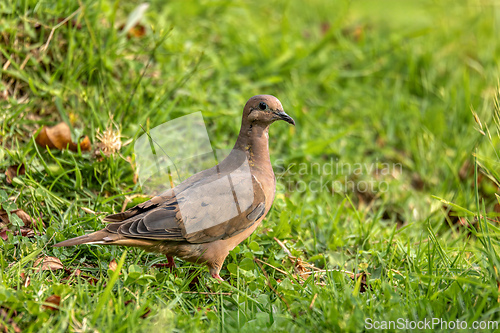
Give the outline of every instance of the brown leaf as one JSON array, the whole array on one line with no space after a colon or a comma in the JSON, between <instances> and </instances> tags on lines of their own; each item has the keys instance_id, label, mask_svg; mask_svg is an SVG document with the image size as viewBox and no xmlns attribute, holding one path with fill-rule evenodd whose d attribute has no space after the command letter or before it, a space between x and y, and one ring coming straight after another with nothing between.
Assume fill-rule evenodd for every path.
<instances>
[{"instance_id":1,"label":"brown leaf","mask_svg":"<svg viewBox=\"0 0 500 333\"><path fill-rule=\"evenodd\" d=\"M109 264L108 268L112 271L114 272L117 268L117 263L115 259L112 259Z\"/></svg>"},{"instance_id":2,"label":"brown leaf","mask_svg":"<svg viewBox=\"0 0 500 333\"><path fill-rule=\"evenodd\" d=\"M73 151L78 151L78 144L72 142L71 137L71 132L69 127L66 123L62 122L52 127L48 127L44 126L39 133L35 140L38 145L52 149L56 148L62 150L68 148ZM87 135L80 142L80 147L82 151L90 151L91 147L90 141Z\"/></svg>"},{"instance_id":3,"label":"brown leaf","mask_svg":"<svg viewBox=\"0 0 500 333\"><path fill-rule=\"evenodd\" d=\"M7 230L8 231L12 233L12 231L8 229L4 229L0 231L0 236L4 241L8 240Z\"/></svg>"},{"instance_id":4,"label":"brown leaf","mask_svg":"<svg viewBox=\"0 0 500 333\"><path fill-rule=\"evenodd\" d=\"M127 31L127 37L128 39L135 38L139 38L144 37L146 33L146 29L145 26L139 23L138 23ZM122 24L119 28L119 30L123 30L125 28L125 24Z\"/></svg>"},{"instance_id":5,"label":"brown leaf","mask_svg":"<svg viewBox=\"0 0 500 333\"><path fill-rule=\"evenodd\" d=\"M88 136L85 136L80 142L80 147L81 151L90 151L91 149L91 145L90 140ZM70 145L70 149L73 151L78 151L77 145L73 143Z\"/></svg>"},{"instance_id":6,"label":"brown leaf","mask_svg":"<svg viewBox=\"0 0 500 333\"><path fill-rule=\"evenodd\" d=\"M13 213L17 215L23 222L25 227L32 227L36 225L36 221L31 218L27 213L20 209L17 209L10 212L11 214ZM2 209L0 209L0 219L5 223L11 223L8 219L8 215L6 211Z\"/></svg>"},{"instance_id":7,"label":"brown leaf","mask_svg":"<svg viewBox=\"0 0 500 333\"><path fill-rule=\"evenodd\" d=\"M306 267L307 265L301 258L297 258L295 259L294 268L296 274L300 275L301 278L305 280L309 277L308 273L310 273L310 270Z\"/></svg>"},{"instance_id":8,"label":"brown leaf","mask_svg":"<svg viewBox=\"0 0 500 333\"><path fill-rule=\"evenodd\" d=\"M29 228L22 228L21 227L20 232L23 237L26 237L31 238L35 236L33 229Z\"/></svg>"},{"instance_id":9,"label":"brown leaf","mask_svg":"<svg viewBox=\"0 0 500 333\"><path fill-rule=\"evenodd\" d=\"M129 38L133 37L136 38L140 38L144 36L145 36L146 32L144 25L140 24L138 24L133 27L127 32L127 37Z\"/></svg>"},{"instance_id":10,"label":"brown leaf","mask_svg":"<svg viewBox=\"0 0 500 333\"><path fill-rule=\"evenodd\" d=\"M35 233L33 229L36 225L37 221L31 218L27 213L20 209L17 209L10 212L15 214L21 219L24 224L25 225L19 229L21 230L15 230L13 231L8 228L11 223L9 219L8 215L6 211L0 208L0 236L3 240L7 240L8 238L7 232L10 232L16 235L20 234L25 237L34 237Z\"/></svg>"},{"instance_id":11,"label":"brown leaf","mask_svg":"<svg viewBox=\"0 0 500 333\"><path fill-rule=\"evenodd\" d=\"M24 211L20 209L17 210L13 212L23 221L23 222L26 227L32 227L35 225L35 221Z\"/></svg>"},{"instance_id":12,"label":"brown leaf","mask_svg":"<svg viewBox=\"0 0 500 333\"><path fill-rule=\"evenodd\" d=\"M33 266L34 267L39 267L39 271L52 270L59 270L64 269L64 267L62 263L58 258L49 256L44 256L46 257L41 257L36 260Z\"/></svg>"},{"instance_id":13,"label":"brown leaf","mask_svg":"<svg viewBox=\"0 0 500 333\"><path fill-rule=\"evenodd\" d=\"M22 273L21 271L20 276L23 282L23 285L25 288L29 286L30 284L30 277L28 276L23 272Z\"/></svg>"},{"instance_id":14,"label":"brown leaf","mask_svg":"<svg viewBox=\"0 0 500 333\"><path fill-rule=\"evenodd\" d=\"M6 177L6 181L8 184L12 184L12 182L13 178L25 174L25 168L24 164L20 164L22 165L15 165L9 166L5 172Z\"/></svg>"},{"instance_id":15,"label":"brown leaf","mask_svg":"<svg viewBox=\"0 0 500 333\"><path fill-rule=\"evenodd\" d=\"M45 303L49 303L54 305L55 306L47 305L42 305L43 308L47 310L47 309L49 310L58 311L61 299L61 297L57 295L50 295L45 301Z\"/></svg>"}]
</instances>

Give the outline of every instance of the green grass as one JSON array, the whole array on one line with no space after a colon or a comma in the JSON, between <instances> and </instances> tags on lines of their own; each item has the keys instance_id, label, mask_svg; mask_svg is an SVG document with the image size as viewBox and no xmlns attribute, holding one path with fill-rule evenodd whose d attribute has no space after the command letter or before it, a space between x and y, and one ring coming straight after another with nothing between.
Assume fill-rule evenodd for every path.
<instances>
[{"instance_id":1,"label":"green grass","mask_svg":"<svg viewBox=\"0 0 500 333\"><path fill-rule=\"evenodd\" d=\"M499 321L499 257L498 194L500 141L494 121L495 95L498 90L500 49L500 5L495 1L310 1L286 1L256 2L204 1L199 4L176 1L153 1L141 21L146 29L145 36L128 38L120 29L139 2L6 0L0 3L0 92L0 171L24 162L27 172L8 185L6 175L0 173L0 202L5 209L11 196L17 207L44 221L30 238L12 234L0 245L0 306L10 319L0 316L0 326L17 327L28 332L89 331L109 332L178 331L383 331L365 329L365 320L410 321L439 318L445 321ZM121 130L122 142L139 137L142 131L183 115L202 110L213 148L229 149L237 137L243 105L250 96L264 93L275 94L298 125L294 128L278 122L270 130L270 154L279 180L274 206L261 227L228 256L221 274L228 283L217 284L204 268L179 261L174 272L153 266L166 258L134 249L85 245L72 248L51 248L51 244L104 227L100 217L86 212L81 207L104 213L119 212L127 199L142 191L134 181L133 144L125 145L117 155L95 157L92 153L48 150L37 146L32 135L43 126L70 121L74 140L86 134L96 148L98 134L110 126ZM322 270L299 283L294 266L275 238L285 243L292 255ZM32 265L41 254L60 258L66 270L40 271ZM50 295L61 296L59 310L48 310L43 306ZM107 268L113 258L121 263L121 276ZM480 133L470 109L476 111L486 135ZM374 190L355 189L371 183ZM437 326L423 331L448 331ZM82 275L67 278L78 268ZM346 271L361 275L353 279ZM73 14L67 24L58 24ZM473 227L458 226L468 221Z\"/></svg>"}]
</instances>

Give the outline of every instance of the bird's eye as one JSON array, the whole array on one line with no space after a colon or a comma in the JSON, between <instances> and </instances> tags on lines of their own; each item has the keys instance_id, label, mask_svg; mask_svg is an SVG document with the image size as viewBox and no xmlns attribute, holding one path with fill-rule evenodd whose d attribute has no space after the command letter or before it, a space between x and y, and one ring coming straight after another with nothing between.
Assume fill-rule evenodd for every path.
<instances>
[{"instance_id":1,"label":"bird's eye","mask_svg":"<svg viewBox=\"0 0 500 333\"><path fill-rule=\"evenodd\" d=\"M260 102L259 105L260 110L266 110L268 107L266 103L262 102Z\"/></svg>"}]
</instances>

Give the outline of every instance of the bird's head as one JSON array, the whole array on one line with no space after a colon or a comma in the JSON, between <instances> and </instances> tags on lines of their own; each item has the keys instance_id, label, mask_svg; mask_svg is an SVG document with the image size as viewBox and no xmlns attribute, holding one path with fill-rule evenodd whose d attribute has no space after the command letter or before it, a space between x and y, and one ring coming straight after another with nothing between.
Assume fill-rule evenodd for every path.
<instances>
[{"instance_id":1,"label":"bird's head","mask_svg":"<svg viewBox=\"0 0 500 333\"><path fill-rule=\"evenodd\" d=\"M284 112L280 101L275 97L271 95L258 95L254 96L248 100L244 108L244 115L250 124L261 124L266 126L278 120L283 120L295 126L295 121L288 115Z\"/></svg>"}]
</instances>

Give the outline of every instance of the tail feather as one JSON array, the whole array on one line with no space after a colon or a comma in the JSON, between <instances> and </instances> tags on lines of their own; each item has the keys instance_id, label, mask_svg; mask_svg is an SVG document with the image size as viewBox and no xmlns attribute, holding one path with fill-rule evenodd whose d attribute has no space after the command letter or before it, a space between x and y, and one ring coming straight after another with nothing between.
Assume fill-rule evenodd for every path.
<instances>
[{"instance_id":1,"label":"tail feather","mask_svg":"<svg viewBox=\"0 0 500 333\"><path fill-rule=\"evenodd\" d=\"M112 233L104 229L90 234L84 235L66 240L53 245L53 247L62 247L86 244L120 245L131 246L146 248L156 245L160 241L152 239L128 238L120 234L116 233Z\"/></svg>"},{"instance_id":2,"label":"tail feather","mask_svg":"<svg viewBox=\"0 0 500 333\"><path fill-rule=\"evenodd\" d=\"M53 247L62 247L78 245L83 244L103 244L107 241L103 239L111 234L110 233L106 231L102 230L90 234L84 235L66 240L53 245Z\"/></svg>"}]
</instances>

